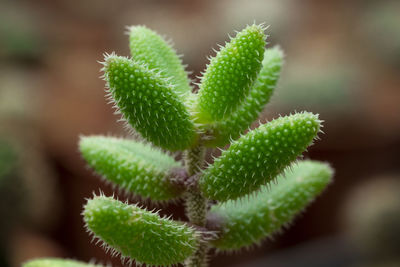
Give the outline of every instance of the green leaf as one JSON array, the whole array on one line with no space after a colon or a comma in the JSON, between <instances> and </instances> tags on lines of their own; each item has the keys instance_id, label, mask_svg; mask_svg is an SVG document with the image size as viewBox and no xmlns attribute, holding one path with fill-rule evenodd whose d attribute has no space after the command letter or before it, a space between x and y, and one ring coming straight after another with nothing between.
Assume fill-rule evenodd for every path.
<instances>
[{"instance_id":1,"label":"green leaf","mask_svg":"<svg viewBox=\"0 0 400 267\"><path fill-rule=\"evenodd\" d=\"M103 241L114 250L114 253L120 253L123 258L128 257L136 260L136 264L145 263L151 265L170 265L182 262L188 257L192 255L198 245L198 233L193 229L183 224L166 218L162 218L156 213L151 212L134 205L129 205L109 197L101 196L97 196L87 202L83 212L84 220L88 229L98 238Z\"/></svg>"},{"instance_id":2,"label":"green leaf","mask_svg":"<svg viewBox=\"0 0 400 267\"><path fill-rule=\"evenodd\" d=\"M107 55L105 59L104 68L105 79L111 95L120 111L129 124L145 138L154 144L161 147L172 151L185 149L191 146L195 143L197 136L194 125L189 116L189 112L174 91L173 86L164 78L153 70L149 70L147 66L142 63L131 60L127 58L113 55Z\"/></svg>"},{"instance_id":3,"label":"green leaf","mask_svg":"<svg viewBox=\"0 0 400 267\"><path fill-rule=\"evenodd\" d=\"M208 131L211 139L205 141L205 145L213 147L218 146L223 146L227 144L232 140L236 140L242 133L250 127L251 123L257 119L267 103L268 103L272 95L278 81L283 61L283 51L278 47L273 47L273 48L265 50L264 54L263 65L258 77L251 90L248 96L238 109L234 112L226 119L212 124Z\"/></svg>"},{"instance_id":4,"label":"green leaf","mask_svg":"<svg viewBox=\"0 0 400 267\"><path fill-rule=\"evenodd\" d=\"M91 264L73 260L66 259L52 258L40 258L42 259L37 259L31 260L23 264L22 267L101 267L104 265Z\"/></svg>"},{"instance_id":5,"label":"green leaf","mask_svg":"<svg viewBox=\"0 0 400 267\"><path fill-rule=\"evenodd\" d=\"M182 192L172 185L170 181L170 171L174 168L180 168L182 165L169 156L159 150L154 148L147 144L120 138L100 136L80 137L79 148L83 157L93 169L107 180L127 191L138 195L144 198L150 198L154 201L163 201L177 198Z\"/></svg>"},{"instance_id":6,"label":"green leaf","mask_svg":"<svg viewBox=\"0 0 400 267\"><path fill-rule=\"evenodd\" d=\"M192 90L188 77L181 60L169 42L153 31L144 26L133 26L129 28L129 39L131 55L134 60L141 61L147 64L150 69L157 69L164 78L171 78L171 82L175 85L175 92L180 95L188 95Z\"/></svg>"},{"instance_id":7,"label":"green leaf","mask_svg":"<svg viewBox=\"0 0 400 267\"><path fill-rule=\"evenodd\" d=\"M300 156L313 141L320 129L320 121L317 115L308 112L304 112L284 117L281 117L259 127L232 143L228 150L222 152L222 156L214 160L214 164L209 167L204 173L199 182L200 187L206 197L215 200L224 201L237 198L258 190L261 186L270 182L288 166Z\"/></svg>"},{"instance_id":8,"label":"green leaf","mask_svg":"<svg viewBox=\"0 0 400 267\"><path fill-rule=\"evenodd\" d=\"M209 123L221 120L227 117L238 108L247 95L261 68L264 52L265 40L264 27L261 25L251 25L240 32L217 53L216 57L212 58L201 81L196 110L199 123Z\"/></svg>"},{"instance_id":9,"label":"green leaf","mask_svg":"<svg viewBox=\"0 0 400 267\"><path fill-rule=\"evenodd\" d=\"M300 161L282 175L277 178L277 182L268 187L263 187L258 194L233 201L229 201L212 207L211 212L216 214L223 221L222 230L217 240L213 241L213 245L220 250L236 250L241 248L250 246L278 232L283 227L289 224L293 219L297 215L319 195L332 180L333 172L332 168L327 164L315 161Z\"/></svg>"}]
</instances>

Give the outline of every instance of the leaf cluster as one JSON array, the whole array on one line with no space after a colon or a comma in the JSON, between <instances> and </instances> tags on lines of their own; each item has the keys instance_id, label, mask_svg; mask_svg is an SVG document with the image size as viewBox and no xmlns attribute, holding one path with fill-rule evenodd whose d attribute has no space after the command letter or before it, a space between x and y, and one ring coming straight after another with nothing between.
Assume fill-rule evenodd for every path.
<instances>
[{"instance_id":1,"label":"leaf cluster","mask_svg":"<svg viewBox=\"0 0 400 267\"><path fill-rule=\"evenodd\" d=\"M251 246L274 234L293 220L331 181L332 169L325 163L307 160L297 160L316 138L322 126L318 116L309 112L300 112L260 124L256 129L247 131L250 126L259 116L270 99L278 81L283 62L283 53L279 47L266 48L265 26L253 24L239 32L217 51L215 56L211 58L200 80L198 93L194 93L184 65L170 43L153 31L143 26L128 27L131 57L118 56L114 53L106 54L102 69L109 98L129 129L137 134L141 141L107 136L82 136L79 143L81 154L92 169L104 179L124 191L157 203L163 203L180 199L193 190L206 199L209 207L208 224L202 228L161 216L156 212L100 194L88 200L84 208L83 215L88 231L108 250L138 264L168 266L183 262L205 243L219 251L231 251ZM205 168L192 173L190 164L178 161L170 152L195 150L201 147L222 147L231 144ZM40 261L28 263L25 267L46 266L49 261L40 265ZM212 229L206 226L213 221L209 218L219 218L214 223L219 227ZM214 233L212 241L204 237L213 229ZM58 262L51 266L66 266Z\"/></svg>"}]
</instances>

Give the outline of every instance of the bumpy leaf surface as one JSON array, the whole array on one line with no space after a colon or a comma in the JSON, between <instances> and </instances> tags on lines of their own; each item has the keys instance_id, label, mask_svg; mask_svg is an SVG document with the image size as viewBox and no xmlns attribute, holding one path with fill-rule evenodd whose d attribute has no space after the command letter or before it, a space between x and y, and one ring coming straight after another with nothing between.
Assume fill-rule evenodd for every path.
<instances>
[{"instance_id":1,"label":"bumpy leaf surface","mask_svg":"<svg viewBox=\"0 0 400 267\"><path fill-rule=\"evenodd\" d=\"M266 184L271 181L296 159L313 141L320 129L320 122L318 116L308 112L304 112L276 119L255 129L231 144L228 150L223 151L221 157L215 159L214 164L209 167L199 181L199 185L205 196L211 199L222 201L237 198L258 190L261 186Z\"/></svg>"},{"instance_id":2,"label":"bumpy leaf surface","mask_svg":"<svg viewBox=\"0 0 400 267\"><path fill-rule=\"evenodd\" d=\"M191 89L187 74L180 59L170 44L163 39L160 35L144 26L133 26L129 28L129 39L131 55L134 60L141 61L147 64L150 69L155 69L159 70L161 75L166 78L171 78L170 82L175 85L174 90L180 95L185 95L191 93L192 87Z\"/></svg>"},{"instance_id":3,"label":"bumpy leaf surface","mask_svg":"<svg viewBox=\"0 0 400 267\"><path fill-rule=\"evenodd\" d=\"M22 265L24 267L102 267L102 265L92 264L82 262L73 260L66 259L52 258L43 258L39 259L35 259L27 262Z\"/></svg>"},{"instance_id":4,"label":"bumpy leaf surface","mask_svg":"<svg viewBox=\"0 0 400 267\"><path fill-rule=\"evenodd\" d=\"M205 145L213 147L218 146L223 146L227 144L232 140L236 140L244 131L248 129L252 122L257 119L267 103L268 103L272 95L278 81L283 61L283 52L278 46L270 49L266 49L264 53L263 65L256 81L251 89L250 93L245 100L236 111L231 114L227 119L213 123L208 131L211 136L211 139L206 141Z\"/></svg>"},{"instance_id":5,"label":"bumpy leaf surface","mask_svg":"<svg viewBox=\"0 0 400 267\"><path fill-rule=\"evenodd\" d=\"M89 230L98 238L102 240L123 257L128 257L136 260L137 263L145 263L151 265L170 265L182 262L194 252L198 243L197 234L195 230L183 224L165 218L161 218L158 214L145 210L134 205L129 205L109 197L100 196L89 200L84 208L84 219Z\"/></svg>"},{"instance_id":6,"label":"bumpy leaf surface","mask_svg":"<svg viewBox=\"0 0 400 267\"><path fill-rule=\"evenodd\" d=\"M261 68L264 53L265 39L264 28L259 25L252 25L237 34L229 43L217 53L216 57L212 58L208 66L202 79L198 96L197 113L199 123L208 123L218 121L229 116L232 112L236 110L249 92L251 86L257 77L257 75Z\"/></svg>"},{"instance_id":7,"label":"bumpy leaf surface","mask_svg":"<svg viewBox=\"0 0 400 267\"><path fill-rule=\"evenodd\" d=\"M219 238L212 243L220 250L234 250L249 246L259 242L263 239L270 236L292 221L295 216L299 213L318 196L331 181L333 172L329 165L319 162L306 160L294 165L291 170L286 170L284 174L278 177L277 182L268 187L263 187L258 194L233 201L229 201L212 207L211 212L216 214L222 219L223 223L222 231Z\"/></svg>"},{"instance_id":8,"label":"bumpy leaf surface","mask_svg":"<svg viewBox=\"0 0 400 267\"><path fill-rule=\"evenodd\" d=\"M104 69L105 77L112 97L123 116L142 136L156 145L173 151L190 147L196 141L196 135L194 125L189 116L189 113L184 105L167 80L153 70L149 70L143 63L137 62L124 57L110 55L105 58Z\"/></svg>"},{"instance_id":9,"label":"bumpy leaf surface","mask_svg":"<svg viewBox=\"0 0 400 267\"><path fill-rule=\"evenodd\" d=\"M173 158L158 150L153 148L149 145L130 140L120 138L100 136L89 136L87 137L82 137L79 144L79 148L83 157L93 169L107 180L117 185L121 188L145 198L150 198L154 201L163 201L176 198L181 192L172 185L169 178L171 169L174 168L182 167L180 163L176 162Z\"/></svg>"}]
</instances>

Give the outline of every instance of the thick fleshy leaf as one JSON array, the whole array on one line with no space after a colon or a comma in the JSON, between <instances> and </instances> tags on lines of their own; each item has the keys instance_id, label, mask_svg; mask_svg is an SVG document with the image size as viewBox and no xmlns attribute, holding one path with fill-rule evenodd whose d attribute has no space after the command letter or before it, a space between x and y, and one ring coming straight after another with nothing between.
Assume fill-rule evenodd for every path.
<instances>
[{"instance_id":1,"label":"thick fleshy leaf","mask_svg":"<svg viewBox=\"0 0 400 267\"><path fill-rule=\"evenodd\" d=\"M170 82L175 85L174 90L180 95L185 95L191 93L192 88L190 87L190 83L188 77L181 60L169 42L155 32L144 26L133 26L129 28L129 41L131 54L133 59L139 61L146 63L149 68L158 70L163 77L170 78Z\"/></svg>"},{"instance_id":2,"label":"thick fleshy leaf","mask_svg":"<svg viewBox=\"0 0 400 267\"><path fill-rule=\"evenodd\" d=\"M279 78L281 69L283 62L283 52L278 46L270 49L266 49L264 53L263 65L258 77L251 90L248 96L238 109L234 112L227 119L213 123L208 131L210 139L205 141L205 145L213 147L218 146L223 146L227 144L232 140L236 140L259 116L265 106L269 101L273 93Z\"/></svg>"},{"instance_id":3,"label":"thick fleshy leaf","mask_svg":"<svg viewBox=\"0 0 400 267\"><path fill-rule=\"evenodd\" d=\"M182 192L175 187L171 182L171 170L175 168L182 168L182 165L174 160L173 158L157 149L154 148L147 144L137 142L133 140L112 137L98 136L89 136L80 138L79 148L83 157L93 169L107 180L118 186L128 192L131 192L145 198L149 198L154 201L163 201L177 198Z\"/></svg>"},{"instance_id":4,"label":"thick fleshy leaf","mask_svg":"<svg viewBox=\"0 0 400 267\"><path fill-rule=\"evenodd\" d=\"M130 59L113 55L107 55L105 59L104 68L104 75L111 95L123 116L130 125L145 138L157 146L173 151L186 149L192 145L196 140L196 134L194 125L189 116L189 113L178 95L174 92L173 85L160 75L153 70L148 69L143 63L134 61Z\"/></svg>"},{"instance_id":5,"label":"thick fleshy leaf","mask_svg":"<svg viewBox=\"0 0 400 267\"><path fill-rule=\"evenodd\" d=\"M251 25L240 32L218 52L216 56L210 60L210 64L208 66L201 81L196 110L199 123L209 123L221 120L227 117L238 108L247 95L261 68L264 54L265 40L264 27L261 25Z\"/></svg>"},{"instance_id":6,"label":"thick fleshy leaf","mask_svg":"<svg viewBox=\"0 0 400 267\"><path fill-rule=\"evenodd\" d=\"M31 260L23 264L22 267L102 267L103 265L92 264L68 259L52 258L39 258L41 259L37 259Z\"/></svg>"},{"instance_id":7,"label":"thick fleshy leaf","mask_svg":"<svg viewBox=\"0 0 400 267\"><path fill-rule=\"evenodd\" d=\"M217 158L214 162L204 173L199 182L200 187L206 197L216 200L223 201L231 199L235 199L258 190L261 186L270 182L288 166L300 156L313 141L320 129L320 121L317 115L308 112L304 112L276 119L246 134L236 141L232 143L228 150L222 152L221 157Z\"/></svg>"},{"instance_id":8,"label":"thick fleshy leaf","mask_svg":"<svg viewBox=\"0 0 400 267\"><path fill-rule=\"evenodd\" d=\"M138 264L143 263L151 265L170 265L182 262L188 257L192 255L198 245L198 235L195 230L181 223L166 218L162 218L156 213L151 212L134 205L130 205L121 202L110 197L98 196L88 200L83 212L84 220L88 229L99 239L105 242L105 246L117 253L121 254L122 258L128 257L135 260Z\"/></svg>"},{"instance_id":9,"label":"thick fleshy leaf","mask_svg":"<svg viewBox=\"0 0 400 267\"><path fill-rule=\"evenodd\" d=\"M212 207L211 212L222 220L222 226L219 238L213 241L213 245L220 250L235 250L253 245L274 234L282 228L292 222L293 218L302 211L321 193L332 180L333 172L332 168L327 164L311 160L297 162L291 169L286 170L284 174L278 177L276 182L268 187L264 187L255 195L216 205Z\"/></svg>"}]
</instances>

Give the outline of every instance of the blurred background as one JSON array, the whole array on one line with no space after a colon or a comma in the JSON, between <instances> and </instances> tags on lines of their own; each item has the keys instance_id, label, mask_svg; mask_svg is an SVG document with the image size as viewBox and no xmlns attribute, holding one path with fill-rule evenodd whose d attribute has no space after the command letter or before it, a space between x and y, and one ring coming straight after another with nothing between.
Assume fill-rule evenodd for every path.
<instances>
[{"instance_id":1,"label":"blurred background","mask_svg":"<svg viewBox=\"0 0 400 267\"><path fill-rule=\"evenodd\" d=\"M91 243L80 215L85 199L100 188L110 195L113 189L99 181L86 167L77 150L78 135L99 134L127 135L104 97L104 83L99 77L103 52L113 52L128 56L128 37L124 34L126 25L143 24L172 39L195 80L207 62L206 56L213 55L212 49L228 40L228 35L254 21L270 25L267 31L269 46L279 44L286 53L286 61L279 85L263 116L269 119L295 111L308 110L319 114L325 122L324 134L304 157L330 162L336 171L334 184L294 222L291 228L251 251L232 255L219 255L212 259L211 266L400 266L400 1L344 0L327 1L309 0L223 0L161 1L91 0L79 1L57 0L0 0L0 266L20 266L21 262L34 257L49 256L66 257L87 261L93 259L121 267L119 259L113 259L100 248ZM163 208L164 213L174 213L176 219L184 219L184 212L178 204Z\"/></svg>"}]
</instances>

